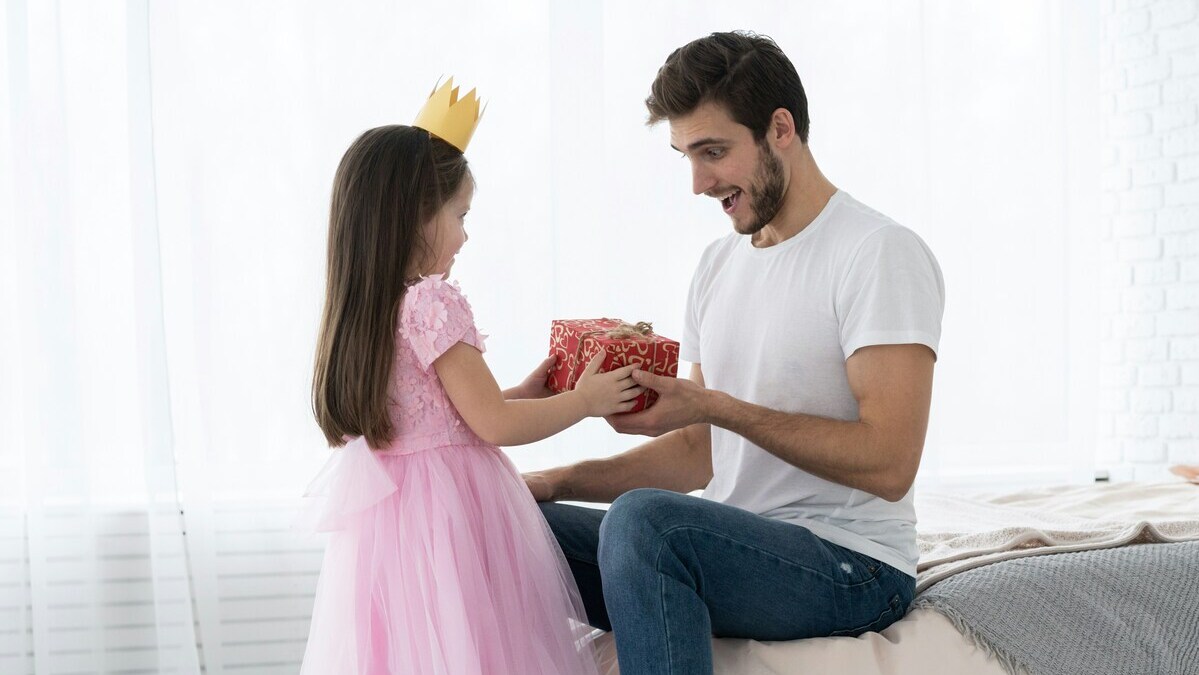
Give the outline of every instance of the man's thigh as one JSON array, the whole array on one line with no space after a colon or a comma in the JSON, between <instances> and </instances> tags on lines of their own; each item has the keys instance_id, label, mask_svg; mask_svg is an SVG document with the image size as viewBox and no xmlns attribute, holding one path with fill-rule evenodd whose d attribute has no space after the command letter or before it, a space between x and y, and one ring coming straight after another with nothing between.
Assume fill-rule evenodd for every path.
<instances>
[{"instance_id":1,"label":"man's thigh","mask_svg":"<svg viewBox=\"0 0 1199 675\"><path fill-rule=\"evenodd\" d=\"M600 525L607 511L551 502L542 502L539 506L562 550L577 584L587 615L589 624L603 630L612 630L604 601L600 571L597 561L597 554Z\"/></svg>"},{"instance_id":2,"label":"man's thigh","mask_svg":"<svg viewBox=\"0 0 1199 675\"><path fill-rule=\"evenodd\" d=\"M713 635L724 637L744 637L765 640L780 640L833 635L852 635L882 628L902 616L913 595L914 579L869 557L820 539L807 529L705 499L659 490L636 490L620 497L613 505L604 522L604 538L622 537L621 529L629 528L628 535L642 541L656 539L660 550L650 557L660 569L683 569L709 611Z\"/></svg>"}]
</instances>

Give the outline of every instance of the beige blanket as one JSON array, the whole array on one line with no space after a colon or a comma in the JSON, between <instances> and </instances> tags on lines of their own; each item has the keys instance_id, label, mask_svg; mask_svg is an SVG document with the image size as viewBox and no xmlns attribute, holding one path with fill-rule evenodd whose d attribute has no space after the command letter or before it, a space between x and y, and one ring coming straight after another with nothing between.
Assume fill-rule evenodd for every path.
<instances>
[{"instance_id":1,"label":"beige blanket","mask_svg":"<svg viewBox=\"0 0 1199 675\"><path fill-rule=\"evenodd\" d=\"M1027 556L1116 547L1134 543L1173 542L1199 539L1199 488L1186 482L1146 484L1124 483L1032 489L1014 493L978 494L967 496L917 492L916 501L918 539L920 551L917 580L917 592L956 573L1003 560Z\"/></svg>"}]
</instances>

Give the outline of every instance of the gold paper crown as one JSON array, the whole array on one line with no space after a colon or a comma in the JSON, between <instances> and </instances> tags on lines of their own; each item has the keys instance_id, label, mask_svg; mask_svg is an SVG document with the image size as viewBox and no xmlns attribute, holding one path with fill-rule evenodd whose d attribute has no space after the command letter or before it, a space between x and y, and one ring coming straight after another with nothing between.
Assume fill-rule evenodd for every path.
<instances>
[{"instance_id":1,"label":"gold paper crown","mask_svg":"<svg viewBox=\"0 0 1199 675\"><path fill-rule=\"evenodd\" d=\"M458 98L459 89L453 86L453 79L451 76L444 84L434 90L414 121L413 126L421 128L439 137L464 152L471 139L481 117L479 100L474 88L462 99Z\"/></svg>"}]
</instances>

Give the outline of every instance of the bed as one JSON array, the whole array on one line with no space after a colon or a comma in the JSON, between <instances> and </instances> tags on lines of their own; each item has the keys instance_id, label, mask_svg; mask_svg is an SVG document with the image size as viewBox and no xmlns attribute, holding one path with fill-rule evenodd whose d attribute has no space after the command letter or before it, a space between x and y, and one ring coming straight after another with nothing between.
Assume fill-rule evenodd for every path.
<instances>
[{"instance_id":1,"label":"bed","mask_svg":"<svg viewBox=\"0 0 1199 675\"><path fill-rule=\"evenodd\" d=\"M1020 672L1126 672L1199 673L1199 486L1183 480L1165 483L1115 483L971 494L917 493L916 504L921 555L917 581L917 598L907 616L880 633L773 643L734 639L713 639L715 672L730 675L840 673L860 675L939 674L999 675ZM603 673L618 674L613 637L605 633L596 639Z\"/></svg>"}]
</instances>

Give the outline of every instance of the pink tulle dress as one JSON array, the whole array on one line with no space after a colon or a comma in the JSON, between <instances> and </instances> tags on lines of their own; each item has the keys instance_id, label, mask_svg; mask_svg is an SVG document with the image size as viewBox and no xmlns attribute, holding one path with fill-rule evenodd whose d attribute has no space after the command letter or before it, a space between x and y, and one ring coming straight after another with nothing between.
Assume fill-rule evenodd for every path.
<instances>
[{"instance_id":1,"label":"pink tulle dress","mask_svg":"<svg viewBox=\"0 0 1199 675\"><path fill-rule=\"evenodd\" d=\"M433 361L459 341L484 349L483 335L476 330L470 307L456 284L434 275L409 287L401 307L390 390L395 440L386 448L372 452L361 437L336 452L309 487L309 524L329 533L302 670L303 675L473 675L548 675L597 673L582 603L569 569L535 502L509 458L473 433L453 406L432 367Z\"/></svg>"}]
</instances>

